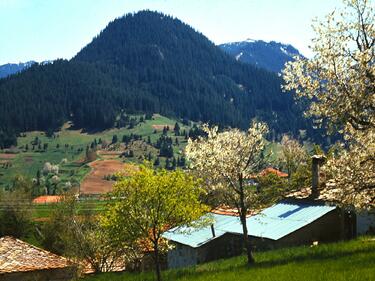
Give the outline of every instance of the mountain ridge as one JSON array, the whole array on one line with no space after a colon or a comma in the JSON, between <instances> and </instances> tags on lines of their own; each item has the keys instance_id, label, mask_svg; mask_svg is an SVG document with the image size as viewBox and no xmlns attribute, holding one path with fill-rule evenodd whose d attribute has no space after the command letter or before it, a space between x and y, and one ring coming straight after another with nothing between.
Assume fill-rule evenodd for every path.
<instances>
[{"instance_id":1,"label":"mountain ridge","mask_svg":"<svg viewBox=\"0 0 375 281\"><path fill-rule=\"evenodd\" d=\"M203 35L179 20L158 12L142 11L135 14L128 14L111 22L87 45L70 61L58 60L46 65L35 64L20 74L0 80L0 132L18 132L32 130L54 130L70 119L78 127L89 129L103 129L112 126L119 113L124 110L130 113L142 112L157 113L169 116L235 127L246 128L251 119L257 118L269 124L273 136L278 137L283 133L297 134L299 129L304 129L308 123L302 116L302 110L294 104L292 95L282 93L280 88L281 80L274 73L238 62L222 51Z\"/></svg>"},{"instance_id":2,"label":"mountain ridge","mask_svg":"<svg viewBox=\"0 0 375 281\"><path fill-rule=\"evenodd\" d=\"M262 40L247 39L242 41L220 44L219 46L223 51L227 53L233 57L238 61L246 63L278 73L282 70L286 62L292 61L294 56L302 56L302 54L294 47L290 44L286 44L274 41L267 42Z\"/></svg>"},{"instance_id":3,"label":"mountain ridge","mask_svg":"<svg viewBox=\"0 0 375 281\"><path fill-rule=\"evenodd\" d=\"M21 63L8 63L1 65L0 66L0 79L8 76L22 71L26 69L36 62L34 61L28 61L24 63L20 62Z\"/></svg>"}]
</instances>

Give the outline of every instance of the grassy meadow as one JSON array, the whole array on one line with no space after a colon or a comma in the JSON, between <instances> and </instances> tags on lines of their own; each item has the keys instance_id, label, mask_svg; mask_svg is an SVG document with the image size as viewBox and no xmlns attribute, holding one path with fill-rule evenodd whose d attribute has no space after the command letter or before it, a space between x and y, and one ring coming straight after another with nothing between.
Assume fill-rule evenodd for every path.
<instances>
[{"instance_id":1,"label":"grassy meadow","mask_svg":"<svg viewBox=\"0 0 375 281\"><path fill-rule=\"evenodd\" d=\"M17 147L10 150L0 151L0 189L9 186L16 175L20 175L31 178L36 177L37 171L43 168L44 163L48 162L61 165L59 175L62 182L69 181L78 185L91 169L82 160L84 159L86 146L91 144L95 139L104 141L111 143L113 135L117 135L119 143L124 135L129 135L134 134L142 136L145 142L149 136L152 143L155 143L162 133L162 129L155 130L154 126L161 126L168 125L170 128L167 135L175 139L173 128L176 121L157 114L155 114L151 120L146 120L140 123L133 128L128 128L112 129L99 132L88 133L81 130L70 129L66 124L59 132L56 132L54 137L47 137L44 132L27 132L17 139ZM133 148L135 157L123 159L120 161L138 163L142 162L140 155L147 155L150 150L153 157L157 158L157 153L149 146L146 152L144 147L137 147L136 144ZM185 136L178 136L179 144L173 147L176 157L180 154L186 144ZM36 145L32 144L36 137L41 144L41 149ZM179 123L181 130L187 130L191 127ZM160 158L161 165L164 165L166 159ZM47 144L47 148L43 149L45 144Z\"/></svg>"},{"instance_id":2,"label":"grassy meadow","mask_svg":"<svg viewBox=\"0 0 375 281\"><path fill-rule=\"evenodd\" d=\"M246 265L246 260L245 256L237 257L225 260L221 260L188 268L163 271L163 281L209 281L213 280L218 281L269 281L273 280L282 281L292 281L296 280L313 281L370 281L374 280L375 272L375 237L362 237L351 241L320 245L312 247L307 246L276 250L272 251L255 253L256 264L249 269ZM144 273L105 273L86 277L83 281L149 281L154 280L153 272L146 272Z\"/></svg>"}]
</instances>

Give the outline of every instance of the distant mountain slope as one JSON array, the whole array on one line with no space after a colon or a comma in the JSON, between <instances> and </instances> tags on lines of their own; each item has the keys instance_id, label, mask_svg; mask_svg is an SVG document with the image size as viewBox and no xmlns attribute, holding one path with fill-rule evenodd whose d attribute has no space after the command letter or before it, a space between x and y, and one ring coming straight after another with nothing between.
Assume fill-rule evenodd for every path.
<instances>
[{"instance_id":1,"label":"distant mountain slope","mask_svg":"<svg viewBox=\"0 0 375 281\"><path fill-rule=\"evenodd\" d=\"M16 64L10 63L2 65L0 65L0 78L3 78L15 73L17 73L29 67L36 62L34 61L29 61L25 63L20 63Z\"/></svg>"},{"instance_id":2,"label":"distant mountain slope","mask_svg":"<svg viewBox=\"0 0 375 281\"><path fill-rule=\"evenodd\" d=\"M72 120L75 126L90 129L100 129L112 127L119 112L123 110L129 113L146 112L218 124L246 128L252 118L256 118L269 124L272 135L276 137L283 133L297 134L299 129L309 128L308 121L302 117L302 110L295 105L291 95L282 93L280 89L281 80L277 75L250 65L240 63L226 54L205 37L177 19L155 12L144 11L134 14L129 14L112 22L70 61L60 60L44 65L34 65L19 75L0 80L0 147L2 131L13 135L13 131L48 130L55 129L67 120Z\"/></svg>"},{"instance_id":3,"label":"distant mountain slope","mask_svg":"<svg viewBox=\"0 0 375 281\"><path fill-rule=\"evenodd\" d=\"M260 40L256 40L248 39L248 40L237 42L221 44L219 47L237 60L246 63L252 64L270 71L276 72L280 72L283 68L286 62L293 60L293 56L301 55L298 50L291 45L284 44L273 41L267 42Z\"/></svg>"}]
</instances>

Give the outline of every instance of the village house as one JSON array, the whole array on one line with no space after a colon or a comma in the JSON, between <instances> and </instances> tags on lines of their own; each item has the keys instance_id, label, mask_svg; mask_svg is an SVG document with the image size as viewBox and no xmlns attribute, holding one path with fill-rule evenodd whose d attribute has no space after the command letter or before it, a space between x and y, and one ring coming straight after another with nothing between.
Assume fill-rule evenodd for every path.
<instances>
[{"instance_id":1,"label":"village house","mask_svg":"<svg viewBox=\"0 0 375 281\"><path fill-rule=\"evenodd\" d=\"M63 281L72 280L76 274L77 268L76 266L65 258L34 246L15 238L7 236L0 238L0 280L5 281L56 281Z\"/></svg>"},{"instance_id":2,"label":"village house","mask_svg":"<svg viewBox=\"0 0 375 281\"><path fill-rule=\"evenodd\" d=\"M313 243L314 241L327 242L337 241L341 238L340 210L335 206L296 200L285 200L274 205L264 210L257 215L249 216L247 219L248 230L251 242L255 250L263 250L289 246L293 246ZM243 250L242 243L242 226L238 216L225 215L212 213L210 216L214 223L210 226L197 229L181 228L172 229L163 235L176 247L169 251L167 256L169 268L174 268L198 264L222 258L226 258L242 254Z\"/></svg>"},{"instance_id":3,"label":"village house","mask_svg":"<svg viewBox=\"0 0 375 281\"><path fill-rule=\"evenodd\" d=\"M345 229L342 233L341 239L350 239L358 235L375 234L375 198L373 198L372 202L369 203L367 210L355 210L354 208L350 208L342 209L340 218L341 224L345 226ZM335 186L335 185L329 182L323 183L329 188L329 192L321 193L322 177L323 177L320 171L320 167L324 161L324 157L318 155L312 156L312 186L308 188L304 188L295 192L288 194L286 198L292 198L300 200L309 200L315 202L326 202L332 204L338 203L335 198L335 194L340 192Z\"/></svg>"},{"instance_id":4,"label":"village house","mask_svg":"<svg viewBox=\"0 0 375 281\"><path fill-rule=\"evenodd\" d=\"M289 194L284 200L258 213L248 216L247 223L250 240L254 250L263 250L291 246L311 244L315 242L332 242L345 239L351 239L368 227L363 222L359 233L358 228L358 222L356 212L339 208L330 200L319 193L319 169L324 159L320 156L313 157L312 172L313 176L311 188ZM178 228L172 229L165 233L164 237L170 241L175 247L168 252L168 268L175 268L194 265L214 260L243 254L242 237L242 227L238 215L234 212L230 213L219 209L210 215L213 222L211 226L196 229L190 228Z\"/></svg>"}]
</instances>

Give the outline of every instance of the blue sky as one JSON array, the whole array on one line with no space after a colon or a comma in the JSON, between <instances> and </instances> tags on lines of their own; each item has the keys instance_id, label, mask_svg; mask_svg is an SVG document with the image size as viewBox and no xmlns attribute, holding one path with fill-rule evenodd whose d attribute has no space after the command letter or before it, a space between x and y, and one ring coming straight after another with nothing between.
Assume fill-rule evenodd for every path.
<instances>
[{"instance_id":1,"label":"blue sky","mask_svg":"<svg viewBox=\"0 0 375 281\"><path fill-rule=\"evenodd\" d=\"M0 64L11 62L22 62L30 60L40 61L61 58L69 59L73 56L107 25L109 21L128 13L146 9L160 11L177 17L205 35L216 44L244 40L248 38L279 41L292 44L307 56L311 56L308 46L313 35L311 27L311 20L315 17L322 17L334 8L342 5L340 0L0 0Z\"/></svg>"}]
</instances>

